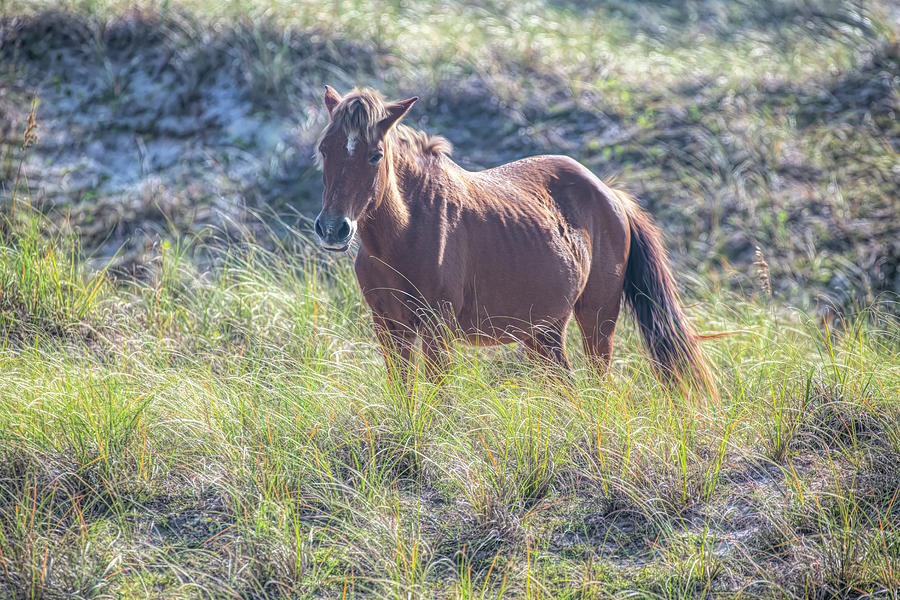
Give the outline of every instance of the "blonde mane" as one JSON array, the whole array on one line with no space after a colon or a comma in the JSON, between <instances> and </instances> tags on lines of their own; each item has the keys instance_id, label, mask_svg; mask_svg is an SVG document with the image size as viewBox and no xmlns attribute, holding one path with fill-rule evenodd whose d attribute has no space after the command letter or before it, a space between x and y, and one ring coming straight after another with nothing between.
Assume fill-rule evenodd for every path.
<instances>
[{"instance_id":1,"label":"blonde mane","mask_svg":"<svg viewBox=\"0 0 900 600\"><path fill-rule=\"evenodd\" d=\"M361 138L372 144L377 135L377 124L388 115L383 97L379 92L368 88L353 88L335 108L331 116L331 121L322 134L319 141L335 129L339 129L350 139ZM391 140L424 157L450 155L452 151L452 144L442 136L433 136L403 124L398 124L392 128L388 135ZM321 157L316 150L317 161L321 168Z\"/></svg>"}]
</instances>

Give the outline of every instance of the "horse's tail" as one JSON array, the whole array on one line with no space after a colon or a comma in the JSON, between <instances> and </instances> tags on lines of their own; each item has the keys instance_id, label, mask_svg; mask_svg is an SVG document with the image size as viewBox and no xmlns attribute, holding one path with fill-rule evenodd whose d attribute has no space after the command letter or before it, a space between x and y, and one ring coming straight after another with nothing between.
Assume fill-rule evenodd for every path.
<instances>
[{"instance_id":1,"label":"horse's tail","mask_svg":"<svg viewBox=\"0 0 900 600\"><path fill-rule=\"evenodd\" d=\"M683 385L692 382L712 396L716 396L712 377L700 344L700 339L685 315L671 270L667 253L662 243L662 232L628 194L616 191L628 216L630 231L630 251L625 273L624 296L636 320L657 371L665 381Z\"/></svg>"}]
</instances>

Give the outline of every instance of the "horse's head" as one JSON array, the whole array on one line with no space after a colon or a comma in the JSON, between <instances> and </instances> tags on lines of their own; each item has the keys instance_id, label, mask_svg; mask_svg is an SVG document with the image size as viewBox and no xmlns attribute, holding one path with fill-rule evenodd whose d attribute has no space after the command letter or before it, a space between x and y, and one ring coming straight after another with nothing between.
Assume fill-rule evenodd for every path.
<instances>
[{"instance_id":1,"label":"horse's head","mask_svg":"<svg viewBox=\"0 0 900 600\"><path fill-rule=\"evenodd\" d=\"M318 152L323 174L324 191L321 211L315 221L315 231L324 249L338 252L347 250L357 229L357 222L369 209L378 206L388 181L391 149L387 139L388 132L406 113L418 97L392 103L385 103L377 92L369 90L355 90L342 98L333 88L326 86L324 102L330 116L330 122L322 134L318 147Z\"/></svg>"}]
</instances>

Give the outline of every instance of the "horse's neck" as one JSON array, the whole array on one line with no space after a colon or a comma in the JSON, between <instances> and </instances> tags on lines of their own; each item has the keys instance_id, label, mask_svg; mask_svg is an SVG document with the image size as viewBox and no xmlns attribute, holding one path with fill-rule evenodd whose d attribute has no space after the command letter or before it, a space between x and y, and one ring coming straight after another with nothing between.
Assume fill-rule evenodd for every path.
<instances>
[{"instance_id":1,"label":"horse's neck","mask_svg":"<svg viewBox=\"0 0 900 600\"><path fill-rule=\"evenodd\" d=\"M396 152L391 167L391 173L388 177L381 197L360 228L359 233L362 243L370 254L386 258L393 252L408 248L403 239L410 231L410 219L411 195L427 194L429 188L440 184L443 173L423 173L423 167L415 161Z\"/></svg>"}]
</instances>

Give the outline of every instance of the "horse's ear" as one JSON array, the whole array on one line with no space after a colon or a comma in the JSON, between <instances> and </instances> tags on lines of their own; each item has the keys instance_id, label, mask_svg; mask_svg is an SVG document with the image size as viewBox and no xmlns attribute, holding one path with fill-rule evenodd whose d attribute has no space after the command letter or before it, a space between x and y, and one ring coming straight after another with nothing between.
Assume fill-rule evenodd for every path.
<instances>
[{"instance_id":1,"label":"horse's ear","mask_svg":"<svg viewBox=\"0 0 900 600\"><path fill-rule=\"evenodd\" d=\"M335 107L339 104L342 99L340 95L335 89L328 85L325 85L324 103L330 115L333 113Z\"/></svg>"},{"instance_id":2,"label":"horse's ear","mask_svg":"<svg viewBox=\"0 0 900 600\"><path fill-rule=\"evenodd\" d=\"M395 102L386 106L388 116L381 120L378 124L379 131L383 135L401 119L418 99L418 96Z\"/></svg>"}]
</instances>

